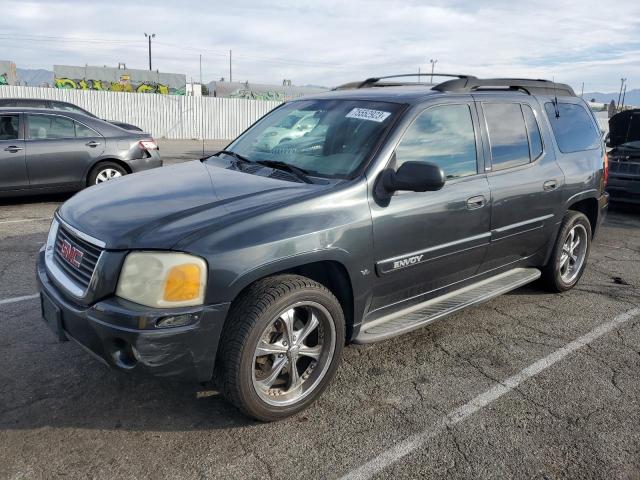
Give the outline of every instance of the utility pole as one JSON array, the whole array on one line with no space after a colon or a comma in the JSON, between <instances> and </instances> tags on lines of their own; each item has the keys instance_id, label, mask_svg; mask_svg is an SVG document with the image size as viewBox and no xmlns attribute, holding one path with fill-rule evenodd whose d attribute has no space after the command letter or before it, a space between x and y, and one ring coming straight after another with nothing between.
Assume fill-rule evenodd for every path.
<instances>
[{"instance_id":1,"label":"utility pole","mask_svg":"<svg viewBox=\"0 0 640 480\"><path fill-rule=\"evenodd\" d=\"M232 50L230 50L229 53L229 81L232 82Z\"/></svg>"},{"instance_id":2,"label":"utility pole","mask_svg":"<svg viewBox=\"0 0 640 480\"><path fill-rule=\"evenodd\" d=\"M148 47L149 67L150 72L152 69L152 63L151 46L152 38L155 38L156 34L154 33L149 34L145 33L144 34L146 38L147 36L148 40Z\"/></svg>"},{"instance_id":3,"label":"utility pole","mask_svg":"<svg viewBox=\"0 0 640 480\"><path fill-rule=\"evenodd\" d=\"M622 94L623 87L625 82L626 82L626 78L621 78L621 83L618 100L616 107L616 109L617 111L620 107L621 98Z\"/></svg>"},{"instance_id":4,"label":"utility pole","mask_svg":"<svg viewBox=\"0 0 640 480\"><path fill-rule=\"evenodd\" d=\"M625 82L623 93L622 95L622 99L620 109L622 110L624 107L625 99L626 95L626 92L627 86Z\"/></svg>"},{"instance_id":5,"label":"utility pole","mask_svg":"<svg viewBox=\"0 0 640 480\"><path fill-rule=\"evenodd\" d=\"M421 79L421 69L419 66L418 71L418 83L420 83Z\"/></svg>"},{"instance_id":6,"label":"utility pole","mask_svg":"<svg viewBox=\"0 0 640 480\"><path fill-rule=\"evenodd\" d=\"M584 82L582 82L581 89L581 93L580 97L583 98L584 92Z\"/></svg>"},{"instance_id":7,"label":"utility pole","mask_svg":"<svg viewBox=\"0 0 640 480\"><path fill-rule=\"evenodd\" d=\"M205 116L203 105L204 102L202 88L203 90L202 67L202 56L200 53L199 58L199 64L200 86L201 91L200 100L200 118L201 122L200 129L200 135L202 138L202 159L205 155L205 149L204 126L204 114Z\"/></svg>"},{"instance_id":8,"label":"utility pole","mask_svg":"<svg viewBox=\"0 0 640 480\"><path fill-rule=\"evenodd\" d=\"M431 66L431 78L430 83L433 84L433 77L435 66L435 64L439 61L436 59L432 59L430 60Z\"/></svg>"}]
</instances>

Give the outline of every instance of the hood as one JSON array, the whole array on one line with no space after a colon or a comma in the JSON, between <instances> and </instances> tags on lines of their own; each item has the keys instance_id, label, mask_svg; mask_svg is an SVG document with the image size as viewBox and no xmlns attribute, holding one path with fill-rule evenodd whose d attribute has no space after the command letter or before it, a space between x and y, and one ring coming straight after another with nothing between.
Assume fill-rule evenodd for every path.
<instances>
[{"instance_id":1,"label":"hood","mask_svg":"<svg viewBox=\"0 0 640 480\"><path fill-rule=\"evenodd\" d=\"M640 141L640 110L629 110L618 113L609 119L609 134L608 147L617 147L625 143L632 142L636 142Z\"/></svg>"},{"instance_id":2,"label":"hood","mask_svg":"<svg viewBox=\"0 0 640 480\"><path fill-rule=\"evenodd\" d=\"M287 204L326 186L298 183L229 170L208 162L195 161L146 171L93 186L80 192L63 204L59 211L60 217L72 226L85 233L105 242L108 249L127 249L134 248L169 249L186 236L194 234L198 229L211 227L212 223L228 224L235 218L258 214L278 204Z\"/></svg>"}]
</instances>

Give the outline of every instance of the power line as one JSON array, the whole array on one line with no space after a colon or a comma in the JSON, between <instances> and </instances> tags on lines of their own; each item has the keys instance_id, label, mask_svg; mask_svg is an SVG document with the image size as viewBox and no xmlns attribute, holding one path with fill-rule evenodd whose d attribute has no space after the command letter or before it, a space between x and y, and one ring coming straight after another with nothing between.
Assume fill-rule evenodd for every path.
<instances>
[{"instance_id":1,"label":"power line","mask_svg":"<svg viewBox=\"0 0 640 480\"><path fill-rule=\"evenodd\" d=\"M83 44L90 43L94 45L113 46L127 45L131 48L141 48L139 40L133 39L105 39L78 37L66 37L60 36L38 35L12 34L0 33L0 39L7 41L13 40L19 43L28 42L37 42L71 44ZM315 61L290 58L267 57L263 56L240 54L235 54L234 58L256 61L256 62L287 65L330 67L347 67L351 64ZM201 53L206 53L223 57L228 57L228 51L204 48L195 48L167 42L161 42L156 40L154 44L175 48L181 51L191 51Z\"/></svg>"}]
</instances>

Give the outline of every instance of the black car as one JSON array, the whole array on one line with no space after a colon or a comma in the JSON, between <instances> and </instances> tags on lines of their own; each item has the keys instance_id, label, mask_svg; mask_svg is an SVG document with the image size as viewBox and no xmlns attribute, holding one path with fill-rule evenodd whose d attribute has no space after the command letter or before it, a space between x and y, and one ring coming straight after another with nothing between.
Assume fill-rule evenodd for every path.
<instances>
[{"instance_id":1,"label":"black car","mask_svg":"<svg viewBox=\"0 0 640 480\"><path fill-rule=\"evenodd\" d=\"M44 318L61 340L73 338L104 363L122 371L171 376L202 382L213 379L225 396L246 413L261 420L277 420L301 411L318 397L336 373L344 344L377 342L417 329L439 318L504 293L542 277L547 288L558 293L573 288L584 273L591 243L607 210L605 150L596 121L588 106L566 85L537 80L489 79L461 76L434 86L368 79L351 88L292 101L267 114L225 149L212 157L126 178L81 192L59 207L37 267ZM273 146L262 138L300 112L316 117L317 125L303 135Z\"/></svg>"},{"instance_id":2,"label":"black car","mask_svg":"<svg viewBox=\"0 0 640 480\"><path fill-rule=\"evenodd\" d=\"M101 120L78 113L16 107L12 108L0 108L0 197L42 193L74 191L128 174L157 167L162 165L157 144L150 134L127 131Z\"/></svg>"},{"instance_id":3,"label":"black car","mask_svg":"<svg viewBox=\"0 0 640 480\"><path fill-rule=\"evenodd\" d=\"M611 117L609 121L609 135L606 146L613 148L608 152L610 174L607 190L613 200L630 203L640 203L640 109L631 109L619 113Z\"/></svg>"},{"instance_id":4,"label":"black car","mask_svg":"<svg viewBox=\"0 0 640 480\"><path fill-rule=\"evenodd\" d=\"M100 118L92 113L74 104L67 102L55 100L45 99L17 98L0 98L0 108L5 107L19 107L36 108L51 109L69 112L73 112L83 114L95 118ZM109 120L104 120L110 123L126 130L142 132L142 129L134 125L124 122Z\"/></svg>"}]
</instances>

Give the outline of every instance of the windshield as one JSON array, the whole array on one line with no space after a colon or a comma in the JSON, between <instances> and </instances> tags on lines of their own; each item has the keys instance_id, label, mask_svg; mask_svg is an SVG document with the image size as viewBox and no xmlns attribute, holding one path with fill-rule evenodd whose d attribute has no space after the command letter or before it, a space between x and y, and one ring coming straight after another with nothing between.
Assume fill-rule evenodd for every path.
<instances>
[{"instance_id":1,"label":"windshield","mask_svg":"<svg viewBox=\"0 0 640 480\"><path fill-rule=\"evenodd\" d=\"M391 124L401 105L383 102L344 100L301 100L286 104L266 116L229 146L228 149L252 161L280 161L299 168L313 175L341 178L347 178L360 167L383 134Z\"/></svg>"}]
</instances>

